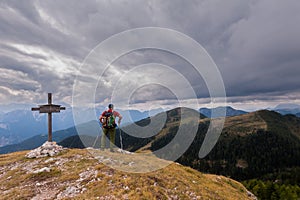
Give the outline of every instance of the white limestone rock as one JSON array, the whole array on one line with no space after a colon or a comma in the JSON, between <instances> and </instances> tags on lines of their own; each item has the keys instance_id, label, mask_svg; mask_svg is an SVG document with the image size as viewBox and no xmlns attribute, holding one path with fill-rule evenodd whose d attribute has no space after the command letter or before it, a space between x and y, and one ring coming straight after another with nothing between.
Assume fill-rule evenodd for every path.
<instances>
[{"instance_id":1,"label":"white limestone rock","mask_svg":"<svg viewBox=\"0 0 300 200\"><path fill-rule=\"evenodd\" d=\"M48 167L43 167L43 168L33 171L33 173L38 173L45 172L49 172L52 170Z\"/></svg>"},{"instance_id":2,"label":"white limestone rock","mask_svg":"<svg viewBox=\"0 0 300 200\"><path fill-rule=\"evenodd\" d=\"M37 158L49 156L51 157L56 155L61 152L64 148L61 146L56 144L56 142L49 142L47 141L41 146L33 150L26 154L26 157L29 158Z\"/></svg>"}]
</instances>

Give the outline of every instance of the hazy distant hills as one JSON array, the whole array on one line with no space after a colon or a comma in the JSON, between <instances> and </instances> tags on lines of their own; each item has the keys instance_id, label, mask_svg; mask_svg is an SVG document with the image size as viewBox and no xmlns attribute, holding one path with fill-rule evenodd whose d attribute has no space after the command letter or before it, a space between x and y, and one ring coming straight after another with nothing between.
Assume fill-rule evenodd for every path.
<instances>
[{"instance_id":1,"label":"hazy distant hills","mask_svg":"<svg viewBox=\"0 0 300 200\"><path fill-rule=\"evenodd\" d=\"M70 128L63 130L53 132L53 141L59 142L65 140L63 139L69 138L73 136L78 136L77 133L78 129L80 131L86 132L87 136L95 138L100 132L100 127L98 122L96 121L92 121L79 125L75 128L74 126ZM39 134L41 135L36 135L21 142L17 144L8 145L1 147L0 148L0 154L8 153L13 152L24 150L30 150L42 145L48 138L48 134ZM72 141L71 143L67 143L72 146ZM79 141L81 140L78 137Z\"/></svg>"},{"instance_id":2,"label":"hazy distant hills","mask_svg":"<svg viewBox=\"0 0 300 200\"><path fill-rule=\"evenodd\" d=\"M275 111L283 115L289 114L293 114L297 116L298 117L300 117L300 105L296 104L280 104L273 108L268 109L274 111ZM241 110L235 109L229 106L225 106L227 107L218 107L214 108L216 115L217 113L216 117L220 117L222 115L217 115L224 109L226 109L226 116L235 116L244 114L248 113L248 112ZM211 110L213 109L207 108L201 108L200 107L199 112L209 118L211 117Z\"/></svg>"},{"instance_id":3,"label":"hazy distant hills","mask_svg":"<svg viewBox=\"0 0 300 200\"><path fill-rule=\"evenodd\" d=\"M0 146L3 146L11 144L15 144L25 140L31 137L39 134L43 134L47 133L47 114L40 114L37 112L32 112L29 107L27 110L17 110L11 111L7 113L2 114L0 118ZM62 130L74 126L73 117L71 110L67 110L60 113L53 113L53 130Z\"/></svg>"},{"instance_id":4,"label":"hazy distant hills","mask_svg":"<svg viewBox=\"0 0 300 200\"><path fill-rule=\"evenodd\" d=\"M300 117L300 105L296 104L280 104L273 108L269 108L268 110L275 111L283 115L292 114L298 116L296 117ZM224 109L226 109L226 116L236 116L248 113L248 112L241 110L235 109L229 106L225 106L227 107L218 107L214 108L216 115L216 117L220 117L222 115L218 115L218 113L222 113L221 111ZM201 108L200 107L199 112L209 118L211 117L211 108Z\"/></svg>"},{"instance_id":5,"label":"hazy distant hills","mask_svg":"<svg viewBox=\"0 0 300 200\"><path fill-rule=\"evenodd\" d=\"M28 150L36 148L42 145L48 138L48 134L39 134L41 135L36 135L21 142L17 144L5 145L7 146L0 147L0 154L8 153L13 152L25 150ZM53 132L53 140L55 141L59 141L63 140L63 139L71 136L77 134L75 127L73 127L65 130Z\"/></svg>"},{"instance_id":6,"label":"hazy distant hills","mask_svg":"<svg viewBox=\"0 0 300 200\"><path fill-rule=\"evenodd\" d=\"M10 144L17 143L23 140L43 132L47 130L46 127L46 121L44 117L44 121L42 118L36 119L30 110L16 110L3 114L2 113L0 124L1 132L0 141L0 145L2 146Z\"/></svg>"},{"instance_id":7,"label":"hazy distant hills","mask_svg":"<svg viewBox=\"0 0 300 200\"><path fill-rule=\"evenodd\" d=\"M270 109L273 110L279 113L284 115L289 114L293 114L299 117L300 117L300 105L296 104L280 104L275 107L276 108Z\"/></svg>"},{"instance_id":8,"label":"hazy distant hills","mask_svg":"<svg viewBox=\"0 0 300 200\"><path fill-rule=\"evenodd\" d=\"M226 109L226 116L233 116L245 114L248 112L241 110L237 110L229 106L225 106L227 107L218 107L214 108L215 112L216 112L216 116L214 117L221 117L222 111L222 110ZM209 118L211 117L211 113L212 109L208 108L200 108L199 111L200 113Z\"/></svg>"},{"instance_id":9,"label":"hazy distant hills","mask_svg":"<svg viewBox=\"0 0 300 200\"><path fill-rule=\"evenodd\" d=\"M13 104L7 108L10 112L0 112L0 147L8 145L15 144L19 143L34 136L43 134L47 134L47 114L39 114L39 112L32 112L31 107L27 107L23 110L10 110L13 108ZM67 108L67 109L58 113L54 113L52 118L53 122L53 131L63 130L74 126L74 122L72 110L71 108ZM154 115L162 110L152 110L148 112L141 112L137 110L130 110L126 111L120 110L120 113L124 116L123 124L128 124L142 119L147 117L151 114ZM96 114L95 119L106 109L104 108L96 108ZM88 109L82 110L84 112Z\"/></svg>"},{"instance_id":10,"label":"hazy distant hills","mask_svg":"<svg viewBox=\"0 0 300 200\"><path fill-rule=\"evenodd\" d=\"M278 105L274 108L274 110L283 109L291 109L289 110L295 109L299 109L300 107L300 105L296 104L287 103L283 103Z\"/></svg>"}]
</instances>

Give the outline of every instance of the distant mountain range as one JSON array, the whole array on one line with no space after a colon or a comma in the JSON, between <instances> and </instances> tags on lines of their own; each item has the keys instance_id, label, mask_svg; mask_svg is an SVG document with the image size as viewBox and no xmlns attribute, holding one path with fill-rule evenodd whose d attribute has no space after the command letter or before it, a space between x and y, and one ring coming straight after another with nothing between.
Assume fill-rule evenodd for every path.
<instances>
[{"instance_id":1,"label":"distant mountain range","mask_svg":"<svg viewBox=\"0 0 300 200\"><path fill-rule=\"evenodd\" d=\"M298 116L296 117L300 117L300 105L296 104L280 104L273 108L269 108L268 110L275 111L283 115L292 114ZM213 108L215 112L215 117L219 117L222 116L223 110L226 109L226 116L236 116L248 113L248 112L242 110L238 110L233 108L229 106L225 106L227 107L219 107ZM211 113L212 109L210 108L201 108L200 107L199 112L209 118L211 118Z\"/></svg>"},{"instance_id":2,"label":"distant mountain range","mask_svg":"<svg viewBox=\"0 0 300 200\"><path fill-rule=\"evenodd\" d=\"M213 108L216 114L215 117L222 117L223 110L225 109L226 111L226 116L235 116L245 114L248 112L241 110L237 110L229 106L226 107L219 107ZM200 113L209 118L211 118L211 115L212 109L208 108L200 108L199 111Z\"/></svg>"},{"instance_id":3,"label":"distant mountain range","mask_svg":"<svg viewBox=\"0 0 300 200\"><path fill-rule=\"evenodd\" d=\"M52 133L53 141L59 142L62 141L67 138L71 138L73 136L78 136L77 131L78 130L85 132L87 136L96 138L98 136L96 135L100 133L100 127L98 122L96 121L92 121L79 125L75 128L75 126L72 127L64 130L57 131ZM0 154L2 154L19 151L26 150L30 150L38 147L42 145L48 138L48 134L39 134L25 140L17 144L8 145L1 147L0 148ZM73 145L70 142L69 145Z\"/></svg>"},{"instance_id":4,"label":"distant mountain range","mask_svg":"<svg viewBox=\"0 0 300 200\"><path fill-rule=\"evenodd\" d=\"M44 114L40 114L37 112L32 112L29 107L28 110L16 110L5 113L6 112L0 112L0 147L2 147L13 144L17 144L26 140L34 136L44 135L47 134L47 116ZM60 113L55 113L53 117L53 131L64 130L74 126L73 114L71 108L70 108ZM120 110L120 113L124 116L123 125L129 124L154 115L162 111L160 110L152 110L148 112L141 112L137 110L132 110L126 111ZM273 110L282 114L293 114L300 117L300 106L295 104L281 104L276 107ZM247 112L242 110L238 110L229 106L225 107L219 107L215 108L217 115L221 109L226 109L226 116L237 116L247 114ZM200 113L209 118L211 117L211 109L207 108L203 108L199 109ZM96 116L100 115L105 108L98 108L96 111ZM14 106L11 106L10 109Z\"/></svg>"},{"instance_id":5,"label":"distant mountain range","mask_svg":"<svg viewBox=\"0 0 300 200\"><path fill-rule=\"evenodd\" d=\"M5 146L11 144L15 144L25 140L31 137L39 134L43 134L47 133L47 114L40 114L37 112L32 112L29 107L27 110L17 110L11 111L7 113L2 113L0 117L0 146ZM71 110L62 111L62 112L58 114L57 113L53 114L53 130L62 130L74 126L73 117Z\"/></svg>"},{"instance_id":6,"label":"distant mountain range","mask_svg":"<svg viewBox=\"0 0 300 200\"><path fill-rule=\"evenodd\" d=\"M39 114L39 112L32 112L31 107L27 107L23 110L11 110L15 105L8 106L7 110L10 112L0 112L0 147L8 145L15 144L19 143L31 137L47 133L47 114ZM65 110L58 113L53 113L53 121L52 125L53 127L53 131L63 130L75 126L73 116L72 110L70 107ZM154 115L162 110L157 109L146 112L148 111L141 112L137 110L119 110L123 118L122 124L129 124L147 117L150 115ZM97 109L95 119L106 109L102 107ZM83 113L88 109L83 109ZM17 106L20 107L21 105Z\"/></svg>"},{"instance_id":7,"label":"distant mountain range","mask_svg":"<svg viewBox=\"0 0 300 200\"><path fill-rule=\"evenodd\" d=\"M298 117L300 117L300 105L294 104L279 104L279 105L272 109L270 109L284 115L289 114L293 114L297 116Z\"/></svg>"}]
</instances>

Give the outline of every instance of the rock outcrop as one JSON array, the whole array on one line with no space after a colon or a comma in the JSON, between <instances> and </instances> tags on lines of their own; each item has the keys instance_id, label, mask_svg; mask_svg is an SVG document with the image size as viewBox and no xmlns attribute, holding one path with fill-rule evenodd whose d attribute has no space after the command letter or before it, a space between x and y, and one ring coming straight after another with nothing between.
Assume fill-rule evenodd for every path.
<instances>
[{"instance_id":1,"label":"rock outcrop","mask_svg":"<svg viewBox=\"0 0 300 200\"><path fill-rule=\"evenodd\" d=\"M33 150L26 154L26 157L29 158L38 158L50 156L54 156L61 152L64 148L61 146L56 144L56 142L49 142L47 141L41 146Z\"/></svg>"}]
</instances>

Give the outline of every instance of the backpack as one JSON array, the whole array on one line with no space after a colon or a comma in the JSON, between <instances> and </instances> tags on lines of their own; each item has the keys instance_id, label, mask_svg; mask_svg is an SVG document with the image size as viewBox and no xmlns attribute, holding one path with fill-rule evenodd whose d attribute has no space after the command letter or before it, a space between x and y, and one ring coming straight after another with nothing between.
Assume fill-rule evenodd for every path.
<instances>
[{"instance_id":1,"label":"backpack","mask_svg":"<svg viewBox=\"0 0 300 200\"><path fill-rule=\"evenodd\" d=\"M103 127L108 129L115 128L116 126L115 122L115 118L112 112L110 112L106 111L104 114L104 116Z\"/></svg>"}]
</instances>

